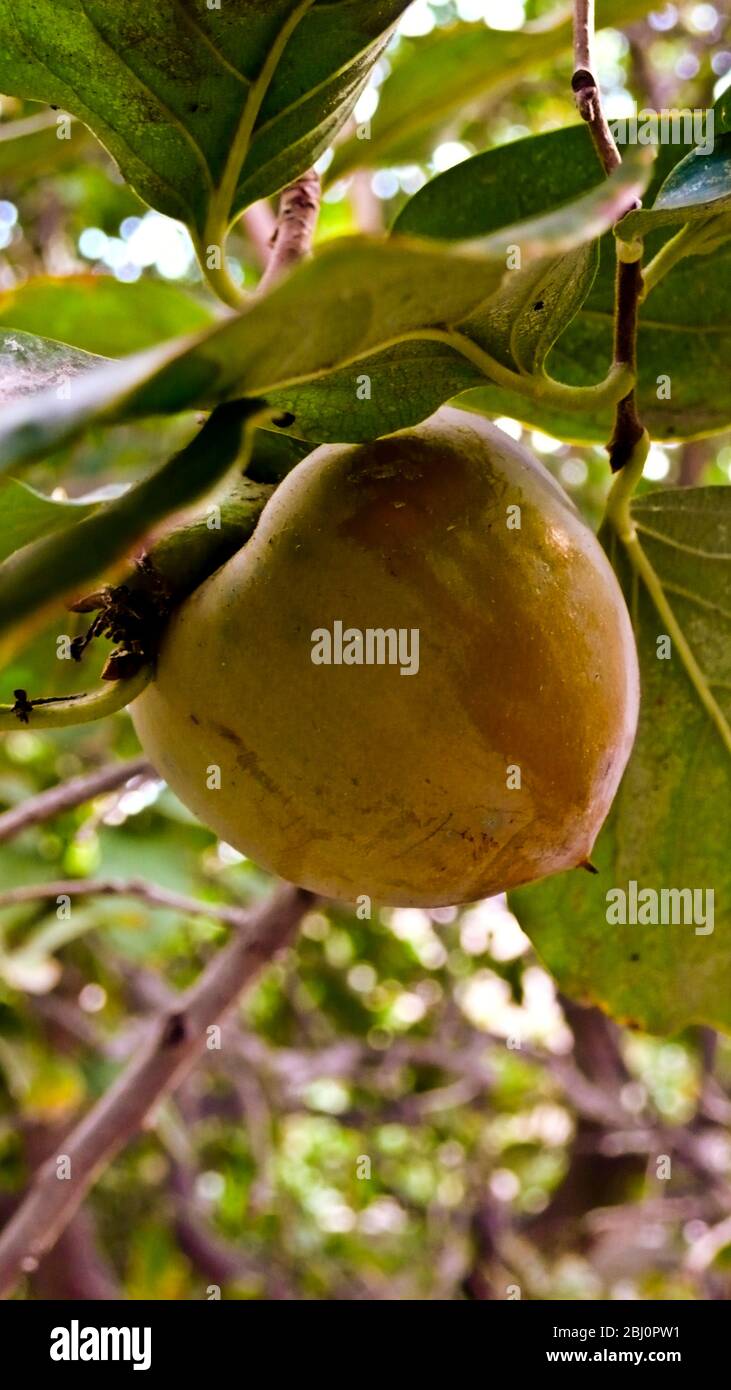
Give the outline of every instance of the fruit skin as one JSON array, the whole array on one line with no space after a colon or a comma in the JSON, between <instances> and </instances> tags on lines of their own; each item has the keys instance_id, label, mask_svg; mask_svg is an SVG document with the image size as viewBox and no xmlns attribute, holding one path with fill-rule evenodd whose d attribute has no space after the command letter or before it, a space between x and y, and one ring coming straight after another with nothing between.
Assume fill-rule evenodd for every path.
<instances>
[{"instance_id":1,"label":"fruit skin","mask_svg":"<svg viewBox=\"0 0 731 1390\"><path fill-rule=\"evenodd\" d=\"M526 450L480 416L446 407L421 425L361 446L322 445L290 473L269 501L249 543L186 600L166 630L155 680L131 707L143 748L186 805L225 840L264 867L326 896L353 900L363 893L384 904L434 906L473 900L581 863L588 857L630 754L637 721L640 678L631 626L619 587L600 545L548 471ZM333 627L337 619L347 628L419 629L419 673L402 676L397 665L313 665L312 631ZM211 765L221 767L221 789L206 787ZM507 507L520 506L520 529L509 528ZM521 788L509 789L509 767L520 766Z\"/></svg>"}]
</instances>

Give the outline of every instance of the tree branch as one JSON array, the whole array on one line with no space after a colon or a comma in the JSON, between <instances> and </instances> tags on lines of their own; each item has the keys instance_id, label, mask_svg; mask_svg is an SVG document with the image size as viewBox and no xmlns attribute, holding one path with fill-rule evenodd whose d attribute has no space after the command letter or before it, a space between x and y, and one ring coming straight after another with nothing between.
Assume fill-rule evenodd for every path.
<instances>
[{"instance_id":1,"label":"tree branch","mask_svg":"<svg viewBox=\"0 0 731 1390\"><path fill-rule=\"evenodd\" d=\"M266 268L269 258L272 240L276 232L276 217L267 199L262 199L245 210L242 216L242 222L249 242L256 258L257 264L262 270Z\"/></svg>"},{"instance_id":2,"label":"tree branch","mask_svg":"<svg viewBox=\"0 0 731 1390\"><path fill-rule=\"evenodd\" d=\"M7 841L31 826L42 823L60 814L139 778L157 778L157 774L151 764L142 756L123 762L119 762L76 777L47 790L0 815L0 843Z\"/></svg>"},{"instance_id":3,"label":"tree branch","mask_svg":"<svg viewBox=\"0 0 731 1390\"><path fill-rule=\"evenodd\" d=\"M0 909L29 902L63 897L96 896L113 896L136 897L156 907L169 908L191 915L212 917L225 923L236 930L245 930L249 924L249 914L245 909L233 906L206 902L164 889L144 879L64 880L22 886L0 892Z\"/></svg>"},{"instance_id":4,"label":"tree branch","mask_svg":"<svg viewBox=\"0 0 731 1390\"><path fill-rule=\"evenodd\" d=\"M618 254L616 277L614 345L614 366L628 366L635 376L637 368L637 336L639 305L642 292L642 274L641 259L626 261ZM620 471L631 459L644 431L636 406L635 387L617 404L613 434L607 448L613 473Z\"/></svg>"},{"instance_id":5,"label":"tree branch","mask_svg":"<svg viewBox=\"0 0 731 1390\"><path fill-rule=\"evenodd\" d=\"M236 1002L241 991L284 945L290 942L313 899L310 892L287 886L249 917L247 931L238 931L226 947L216 955L194 986L159 1017L141 1051L108 1092L66 1138L62 1147L71 1173L68 1180L59 1179L55 1155L44 1164L35 1177L28 1192L0 1238L0 1296L9 1294L24 1270L29 1270L50 1250L79 1207L90 1187L127 1141L137 1133L151 1110L192 1065L206 1046L209 1026L220 1022Z\"/></svg>"},{"instance_id":6,"label":"tree branch","mask_svg":"<svg viewBox=\"0 0 731 1390\"><path fill-rule=\"evenodd\" d=\"M605 173L609 175L622 163L621 156L603 111L600 92L593 70L594 0L574 0L574 70L572 84L579 113L589 126L593 142ZM643 288L641 262L643 245L635 242L630 249L617 240L617 270L615 300L614 368L627 367L636 376L637 363L636 348L639 304ZM617 404L613 434L607 447L612 471L617 472L628 462L644 432L637 411L634 388Z\"/></svg>"},{"instance_id":7,"label":"tree branch","mask_svg":"<svg viewBox=\"0 0 731 1390\"><path fill-rule=\"evenodd\" d=\"M582 118L589 126L593 142L607 176L621 164L621 157L603 112L600 94L593 70L592 47L594 31L594 0L575 0L574 27L574 71L572 79L572 88L575 94L577 107Z\"/></svg>"},{"instance_id":8,"label":"tree branch","mask_svg":"<svg viewBox=\"0 0 731 1390\"><path fill-rule=\"evenodd\" d=\"M272 250L268 263L257 288L257 293L265 293L289 269L304 258L309 253L320 207L320 179L314 169L310 169L282 192L277 217L277 224L271 244Z\"/></svg>"}]
</instances>

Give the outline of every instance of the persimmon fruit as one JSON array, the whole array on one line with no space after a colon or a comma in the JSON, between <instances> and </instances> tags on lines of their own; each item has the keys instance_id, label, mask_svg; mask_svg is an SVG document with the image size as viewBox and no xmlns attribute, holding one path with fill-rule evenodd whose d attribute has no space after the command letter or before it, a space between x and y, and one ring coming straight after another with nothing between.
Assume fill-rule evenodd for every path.
<instances>
[{"instance_id":1,"label":"persimmon fruit","mask_svg":"<svg viewBox=\"0 0 731 1390\"><path fill-rule=\"evenodd\" d=\"M267 869L326 896L354 900L365 895L383 904L435 906L474 900L586 862L618 786L637 728L639 677L633 634L622 594L600 544L544 465L493 423L457 408L445 408L419 426L366 444L320 446L291 472L269 500L250 542L179 606L164 634L154 681L133 704L133 718L145 751L182 801L225 841Z\"/></svg>"}]
</instances>

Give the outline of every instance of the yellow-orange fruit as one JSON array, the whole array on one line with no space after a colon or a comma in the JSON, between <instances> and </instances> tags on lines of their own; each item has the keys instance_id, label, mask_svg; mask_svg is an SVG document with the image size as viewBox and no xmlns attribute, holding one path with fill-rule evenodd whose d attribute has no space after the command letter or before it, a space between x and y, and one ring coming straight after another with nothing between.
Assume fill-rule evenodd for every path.
<instances>
[{"instance_id":1,"label":"yellow-orange fruit","mask_svg":"<svg viewBox=\"0 0 731 1390\"><path fill-rule=\"evenodd\" d=\"M297 467L272 496L249 543L184 602L164 635L155 682L134 702L133 716L144 749L182 801L223 839L269 870L325 895L353 900L362 894L393 905L439 905L470 901L578 864L589 855L630 753L638 712L638 668L631 627L620 589L600 545L548 471L527 451L483 418L447 407L418 427L360 446L322 446Z\"/></svg>"}]
</instances>

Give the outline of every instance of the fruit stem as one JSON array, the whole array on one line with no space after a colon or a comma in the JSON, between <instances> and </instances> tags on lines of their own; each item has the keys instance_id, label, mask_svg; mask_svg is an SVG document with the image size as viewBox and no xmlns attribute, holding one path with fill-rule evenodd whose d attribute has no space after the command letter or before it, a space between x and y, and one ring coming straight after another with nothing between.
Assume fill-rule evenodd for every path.
<instances>
[{"instance_id":1,"label":"fruit stem","mask_svg":"<svg viewBox=\"0 0 731 1390\"><path fill-rule=\"evenodd\" d=\"M123 708L137 697L152 679L153 669L149 664L142 667L134 676L121 680L108 682L89 693L56 698L29 700L24 690L15 691L16 701L14 705L0 705L0 731L16 730L20 724L43 729L65 727L95 721Z\"/></svg>"},{"instance_id":2,"label":"fruit stem","mask_svg":"<svg viewBox=\"0 0 731 1390\"><path fill-rule=\"evenodd\" d=\"M636 538L636 532L631 514L630 503L643 472L650 446L649 434L644 430L627 463L615 477L606 503L605 520L611 524L622 542L626 544Z\"/></svg>"}]
</instances>

